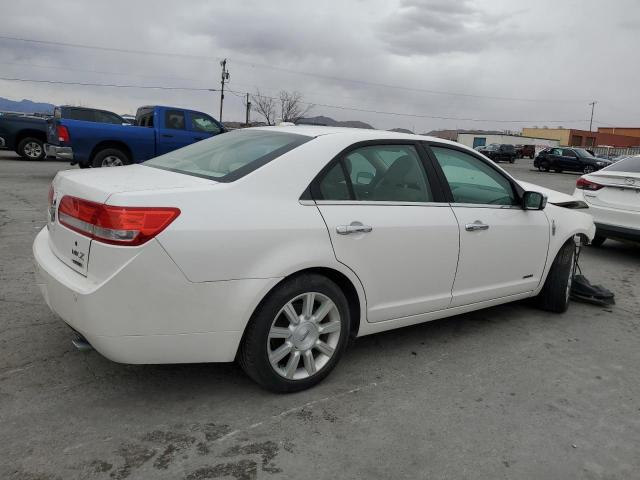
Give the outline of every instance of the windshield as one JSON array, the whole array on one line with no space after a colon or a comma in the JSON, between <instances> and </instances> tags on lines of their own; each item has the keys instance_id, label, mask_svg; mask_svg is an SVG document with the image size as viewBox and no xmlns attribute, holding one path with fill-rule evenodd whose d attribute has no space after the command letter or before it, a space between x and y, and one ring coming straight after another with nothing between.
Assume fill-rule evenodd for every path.
<instances>
[{"instance_id":1,"label":"windshield","mask_svg":"<svg viewBox=\"0 0 640 480\"><path fill-rule=\"evenodd\" d=\"M580 148L574 148L573 150L576 152L579 157L595 158L591 153L584 149Z\"/></svg>"},{"instance_id":2,"label":"windshield","mask_svg":"<svg viewBox=\"0 0 640 480\"><path fill-rule=\"evenodd\" d=\"M221 134L207 140L198 142L144 162L146 166L227 182L235 180L312 139L312 137L283 132L260 130L237 130L232 132Z\"/></svg>"},{"instance_id":3,"label":"windshield","mask_svg":"<svg viewBox=\"0 0 640 480\"><path fill-rule=\"evenodd\" d=\"M607 171L613 171L633 173L640 173L640 156L634 156L625 158L603 169Z\"/></svg>"}]
</instances>

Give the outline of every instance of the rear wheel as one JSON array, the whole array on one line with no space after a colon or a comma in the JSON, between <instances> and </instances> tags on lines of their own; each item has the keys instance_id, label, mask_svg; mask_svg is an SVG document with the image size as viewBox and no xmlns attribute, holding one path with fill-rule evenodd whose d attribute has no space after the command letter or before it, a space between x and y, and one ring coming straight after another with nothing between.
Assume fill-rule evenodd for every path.
<instances>
[{"instance_id":1,"label":"rear wheel","mask_svg":"<svg viewBox=\"0 0 640 480\"><path fill-rule=\"evenodd\" d=\"M571 288L573 277L573 268L575 252L575 245L572 241L568 241L560 250L555 258L543 287L536 300L539 307L545 310L557 313L564 313L568 308Z\"/></svg>"},{"instance_id":2,"label":"rear wheel","mask_svg":"<svg viewBox=\"0 0 640 480\"><path fill-rule=\"evenodd\" d=\"M277 392L293 392L308 388L318 383L330 373L342 355L349 337L350 321L348 303L342 291L335 283L323 276L312 274L304 274L286 281L280 285L263 301L254 314L247 328L238 356L239 362L246 373L264 388Z\"/></svg>"},{"instance_id":3,"label":"rear wheel","mask_svg":"<svg viewBox=\"0 0 640 480\"><path fill-rule=\"evenodd\" d=\"M548 161L542 161L540 164L540 166L545 172L549 172L550 170L550 165Z\"/></svg>"},{"instance_id":4,"label":"rear wheel","mask_svg":"<svg viewBox=\"0 0 640 480\"><path fill-rule=\"evenodd\" d=\"M596 234L592 241L591 240L591 245L595 247L600 247L607 239L607 237L599 235Z\"/></svg>"},{"instance_id":5,"label":"rear wheel","mask_svg":"<svg viewBox=\"0 0 640 480\"><path fill-rule=\"evenodd\" d=\"M130 164L131 162L127 154L120 150L115 148L107 148L96 153L92 163L94 168L107 167L111 167L122 166Z\"/></svg>"},{"instance_id":6,"label":"rear wheel","mask_svg":"<svg viewBox=\"0 0 640 480\"><path fill-rule=\"evenodd\" d=\"M42 160L45 156L44 144L41 140L34 137L27 137L20 141L16 150L18 154L27 160L31 160L35 161Z\"/></svg>"}]
</instances>

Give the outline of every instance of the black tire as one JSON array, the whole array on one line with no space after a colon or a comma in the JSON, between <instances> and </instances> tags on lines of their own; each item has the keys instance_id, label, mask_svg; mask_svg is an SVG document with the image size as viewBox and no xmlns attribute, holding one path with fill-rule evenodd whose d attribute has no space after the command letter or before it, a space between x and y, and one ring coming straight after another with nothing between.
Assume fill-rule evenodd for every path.
<instances>
[{"instance_id":1,"label":"black tire","mask_svg":"<svg viewBox=\"0 0 640 480\"><path fill-rule=\"evenodd\" d=\"M575 245L573 241L569 241L561 248L556 257L547 276L545 283L541 291L537 297L536 302L539 307L545 310L557 313L564 313L568 308L569 304L570 290L573 273L575 250Z\"/></svg>"},{"instance_id":2,"label":"black tire","mask_svg":"<svg viewBox=\"0 0 640 480\"><path fill-rule=\"evenodd\" d=\"M44 148L44 142L38 138L32 137L26 137L19 142L16 152L22 157L26 160L35 161L39 161L44 159L46 155Z\"/></svg>"},{"instance_id":3,"label":"black tire","mask_svg":"<svg viewBox=\"0 0 640 480\"><path fill-rule=\"evenodd\" d=\"M550 165L548 161L543 161L540 163L540 167L546 172L549 172L550 170Z\"/></svg>"},{"instance_id":4,"label":"black tire","mask_svg":"<svg viewBox=\"0 0 640 480\"><path fill-rule=\"evenodd\" d=\"M254 313L246 329L237 357L240 364L246 374L263 387L274 392L282 393L300 391L314 386L326 377L339 361L349 341L350 325L350 314L347 300L343 292L334 282L323 276L315 274L303 274L284 281L279 285L263 300ZM269 333L275 320L280 317L279 312L293 299L308 292L319 293L327 297L334 303L340 318L340 334L331 357L315 374L311 374L307 377L295 380L286 378L275 370L269 359L269 339ZM303 364L302 369L308 373ZM284 358L290 358L288 353Z\"/></svg>"},{"instance_id":5,"label":"black tire","mask_svg":"<svg viewBox=\"0 0 640 480\"><path fill-rule=\"evenodd\" d=\"M592 241L591 242L590 246L591 245L595 247L601 247L603 244L607 239L607 237L596 234Z\"/></svg>"},{"instance_id":6,"label":"black tire","mask_svg":"<svg viewBox=\"0 0 640 480\"><path fill-rule=\"evenodd\" d=\"M557 173L562 173L563 170L558 168L556 168L553 170Z\"/></svg>"},{"instance_id":7,"label":"black tire","mask_svg":"<svg viewBox=\"0 0 640 480\"><path fill-rule=\"evenodd\" d=\"M509 161L509 163L513 164L515 162L515 158L510 158Z\"/></svg>"},{"instance_id":8,"label":"black tire","mask_svg":"<svg viewBox=\"0 0 640 480\"><path fill-rule=\"evenodd\" d=\"M121 150L114 148L107 148L97 152L94 157L92 163L94 168L118 166L129 165L131 161L128 155Z\"/></svg>"}]
</instances>

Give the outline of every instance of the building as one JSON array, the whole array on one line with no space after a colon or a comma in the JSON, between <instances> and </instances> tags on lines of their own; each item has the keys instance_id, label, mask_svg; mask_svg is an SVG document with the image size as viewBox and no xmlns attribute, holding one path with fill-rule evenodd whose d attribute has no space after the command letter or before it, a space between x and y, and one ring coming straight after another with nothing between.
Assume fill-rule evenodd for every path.
<instances>
[{"instance_id":1,"label":"building","mask_svg":"<svg viewBox=\"0 0 640 480\"><path fill-rule=\"evenodd\" d=\"M549 146L558 146L559 142L553 139L529 137L525 136L509 134L502 132L480 131L466 131L458 133L455 139L458 143L474 148L481 146L493 144L528 145L534 145L537 152Z\"/></svg>"},{"instance_id":2,"label":"building","mask_svg":"<svg viewBox=\"0 0 640 480\"><path fill-rule=\"evenodd\" d=\"M461 134L468 133L488 135L498 134L502 134L505 132L497 131L474 130L454 129L442 129L440 130L434 130L421 134L425 135L443 139L453 141L457 141L458 136Z\"/></svg>"},{"instance_id":3,"label":"building","mask_svg":"<svg viewBox=\"0 0 640 480\"><path fill-rule=\"evenodd\" d=\"M598 127L598 133L602 133L620 135L635 137L640 137L640 127Z\"/></svg>"},{"instance_id":4,"label":"building","mask_svg":"<svg viewBox=\"0 0 640 480\"><path fill-rule=\"evenodd\" d=\"M584 147L588 148L598 146L625 147L632 147L640 145L640 137L622 135L606 132L594 132L583 130L559 128L523 128L522 134L525 136L544 138L558 141L561 146L567 146Z\"/></svg>"}]
</instances>

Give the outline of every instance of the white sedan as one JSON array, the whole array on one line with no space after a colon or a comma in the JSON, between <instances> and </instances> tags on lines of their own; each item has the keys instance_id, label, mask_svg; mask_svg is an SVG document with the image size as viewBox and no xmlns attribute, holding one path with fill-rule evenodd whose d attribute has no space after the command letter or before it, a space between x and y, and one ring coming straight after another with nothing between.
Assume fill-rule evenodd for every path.
<instances>
[{"instance_id":1,"label":"white sedan","mask_svg":"<svg viewBox=\"0 0 640 480\"><path fill-rule=\"evenodd\" d=\"M584 175L577 180L574 197L587 203L597 228L595 237L592 243L596 246L602 245L607 238L612 238L640 242L640 154L622 159L613 164L593 173Z\"/></svg>"},{"instance_id":2,"label":"white sedan","mask_svg":"<svg viewBox=\"0 0 640 480\"><path fill-rule=\"evenodd\" d=\"M430 137L369 130L294 126L248 129L227 133L136 165L107 169L75 170L58 173L51 185L47 226L37 236L33 247L39 284L49 307L98 352L119 363L229 362L237 358L249 376L263 386L276 391L297 391L318 383L336 365L349 339L535 296L541 307L558 313L567 310L575 244L590 241L595 230L591 217L574 208L581 203L559 193L560 207L533 185L526 189L501 168L473 150L456 143Z\"/></svg>"}]
</instances>

